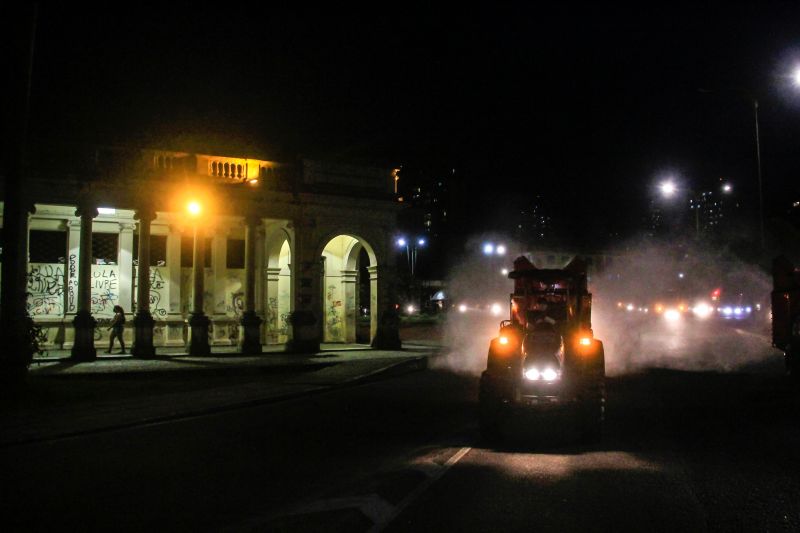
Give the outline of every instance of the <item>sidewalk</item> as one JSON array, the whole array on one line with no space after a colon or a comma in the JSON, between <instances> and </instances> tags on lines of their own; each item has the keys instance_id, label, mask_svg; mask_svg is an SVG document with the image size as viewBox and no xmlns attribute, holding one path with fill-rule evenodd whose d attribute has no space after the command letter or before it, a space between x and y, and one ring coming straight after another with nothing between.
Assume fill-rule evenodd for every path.
<instances>
[{"instance_id":1,"label":"sidewalk","mask_svg":"<svg viewBox=\"0 0 800 533\"><path fill-rule=\"evenodd\" d=\"M426 368L428 358L436 352L436 347L407 343L402 350L374 350L365 345L324 345L319 353L311 355L288 354L274 349L258 356L243 356L232 351L212 354L208 357L193 357L181 352L144 360L122 355L101 356L94 362L75 362L63 357L51 357L35 360L30 369L28 394L3 407L0 413L0 447L52 440L222 412L226 410L287 400L359 383L381 376L406 373Z\"/></svg>"},{"instance_id":2,"label":"sidewalk","mask_svg":"<svg viewBox=\"0 0 800 533\"><path fill-rule=\"evenodd\" d=\"M134 358L129 351L125 354L107 354L98 349L96 362L75 362L70 359L70 350L52 349L35 358L30 368L30 375L98 374L119 373L134 374L165 371L194 370L245 369L252 366L263 367L289 366L294 367L317 364L321 360L331 359L341 363L352 358L380 358L390 354L406 354L410 350L392 351L373 350L369 345L353 344L321 344L320 353L307 355L285 353L283 345L262 345L263 354L259 355L242 355L236 346L213 346L211 356L190 356L185 348L157 348L157 357L145 359Z\"/></svg>"}]
</instances>

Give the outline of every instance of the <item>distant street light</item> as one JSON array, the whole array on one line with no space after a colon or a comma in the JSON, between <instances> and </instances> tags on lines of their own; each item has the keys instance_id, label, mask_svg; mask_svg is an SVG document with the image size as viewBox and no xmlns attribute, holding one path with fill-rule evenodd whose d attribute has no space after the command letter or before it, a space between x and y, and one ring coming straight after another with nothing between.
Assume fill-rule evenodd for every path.
<instances>
[{"instance_id":1,"label":"distant street light","mask_svg":"<svg viewBox=\"0 0 800 533\"><path fill-rule=\"evenodd\" d=\"M491 255L504 256L506 253L506 248L504 244L497 244L490 242L488 242L483 244L483 251L484 255L491 256Z\"/></svg>"},{"instance_id":2,"label":"distant street light","mask_svg":"<svg viewBox=\"0 0 800 533\"><path fill-rule=\"evenodd\" d=\"M427 243L426 239L422 237L411 239L412 242L403 237L397 238L396 245L400 248L405 248L411 276L413 278L415 274L415 267L417 259L417 252L418 248L425 247Z\"/></svg>"},{"instance_id":3,"label":"distant street light","mask_svg":"<svg viewBox=\"0 0 800 533\"><path fill-rule=\"evenodd\" d=\"M681 191L683 191L689 196L690 209L694 211L695 219L695 238L699 240L700 234L700 218L701 200L706 193L699 194L690 188L683 187L679 187L671 179L660 183L659 188L661 193L664 198L671 198ZM733 190L733 186L727 182L721 185L720 190L723 194L730 194Z\"/></svg>"},{"instance_id":4,"label":"distant street light","mask_svg":"<svg viewBox=\"0 0 800 533\"><path fill-rule=\"evenodd\" d=\"M673 196L677 192L677 187L672 180L668 180L661 183L659 187L661 191L662 195L668 198Z\"/></svg>"}]
</instances>

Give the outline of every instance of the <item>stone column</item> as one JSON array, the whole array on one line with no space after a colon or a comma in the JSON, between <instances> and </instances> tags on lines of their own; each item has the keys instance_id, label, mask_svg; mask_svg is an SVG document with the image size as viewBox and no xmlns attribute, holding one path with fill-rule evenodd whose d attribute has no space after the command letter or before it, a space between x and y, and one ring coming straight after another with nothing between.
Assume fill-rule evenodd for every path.
<instances>
[{"instance_id":1,"label":"stone column","mask_svg":"<svg viewBox=\"0 0 800 533\"><path fill-rule=\"evenodd\" d=\"M212 306L210 311L215 321L225 322L227 318L226 311L226 304L228 296L227 291L227 242L230 232L230 228L225 225L219 224L214 233L211 242L211 266L213 273L212 286L208 288L213 296Z\"/></svg>"},{"instance_id":2,"label":"stone column","mask_svg":"<svg viewBox=\"0 0 800 533\"><path fill-rule=\"evenodd\" d=\"M181 255L181 244L182 236L179 228L174 225L170 225L167 240L166 258L169 282L167 315L165 335L165 345L170 346L178 346L185 345L184 334L184 326L182 302L182 278Z\"/></svg>"},{"instance_id":3,"label":"stone column","mask_svg":"<svg viewBox=\"0 0 800 533\"><path fill-rule=\"evenodd\" d=\"M355 343L357 336L357 313L358 287L357 283L358 275L358 270L342 270L341 274L342 278L342 298L344 305L344 341L348 343Z\"/></svg>"},{"instance_id":4,"label":"stone column","mask_svg":"<svg viewBox=\"0 0 800 533\"><path fill-rule=\"evenodd\" d=\"M258 231L261 221L261 217L247 217L245 221L246 226L245 231L245 311L241 319L242 333L240 337L240 348L243 354L260 354L262 350L260 335L261 318L255 313L256 275L257 271L256 262L256 243Z\"/></svg>"},{"instance_id":5,"label":"stone column","mask_svg":"<svg viewBox=\"0 0 800 533\"><path fill-rule=\"evenodd\" d=\"M67 220L68 232L68 254L67 263L65 271L66 301L65 307L67 315L73 318L78 309L77 295L78 281L78 266L81 254L80 249L80 220Z\"/></svg>"},{"instance_id":6,"label":"stone column","mask_svg":"<svg viewBox=\"0 0 800 533\"><path fill-rule=\"evenodd\" d=\"M31 338L33 322L27 311L27 301L29 221L29 214L36 212L33 204L25 205L19 184L13 184L19 194L14 200L7 189L3 214L4 256L0 269L2 274L0 294L0 347L0 383L3 387L20 384L24 381L28 367L34 354Z\"/></svg>"},{"instance_id":7,"label":"stone column","mask_svg":"<svg viewBox=\"0 0 800 533\"><path fill-rule=\"evenodd\" d=\"M210 320L205 314L203 309L204 297L205 245L204 233L199 223L196 223L194 229L193 272L193 307L189 322L190 329L189 348L189 354L196 356L206 356L211 354L208 337Z\"/></svg>"},{"instance_id":8,"label":"stone column","mask_svg":"<svg viewBox=\"0 0 800 533\"><path fill-rule=\"evenodd\" d=\"M119 298L118 303L127 312L133 312L133 232L135 228L135 224L124 223L120 223L118 260L120 276L119 293Z\"/></svg>"},{"instance_id":9,"label":"stone column","mask_svg":"<svg viewBox=\"0 0 800 533\"><path fill-rule=\"evenodd\" d=\"M287 351L298 353L315 353L319 351L322 331L322 277L323 269L320 257L316 257L315 242L313 238L315 224L313 220L303 220L295 224L295 245L293 263L297 268L292 269L292 283L294 287L295 305L290 317L290 321L292 328L292 337L285 347Z\"/></svg>"},{"instance_id":10,"label":"stone column","mask_svg":"<svg viewBox=\"0 0 800 533\"><path fill-rule=\"evenodd\" d=\"M153 341L153 334L154 320L150 312L150 246L151 222L156 218L155 210L149 207L137 209L135 217L139 222L138 257L137 288L137 311L134 320L135 333L132 354L137 357L147 358L156 356Z\"/></svg>"},{"instance_id":11,"label":"stone column","mask_svg":"<svg viewBox=\"0 0 800 533\"><path fill-rule=\"evenodd\" d=\"M77 305L77 312L73 320L74 332L74 342L71 352L72 359L83 361L96 360L96 349L94 345L94 331L97 323L91 313L91 277L92 255L92 228L93 220L98 214L97 207L84 205L76 209L76 216L80 216L80 250L78 264Z\"/></svg>"},{"instance_id":12,"label":"stone column","mask_svg":"<svg viewBox=\"0 0 800 533\"><path fill-rule=\"evenodd\" d=\"M401 342L399 336L399 314L396 308L396 302L394 280L394 269L387 266L372 266L367 268L370 276L371 308L371 323L372 347L378 349L396 350L401 348Z\"/></svg>"},{"instance_id":13,"label":"stone column","mask_svg":"<svg viewBox=\"0 0 800 533\"><path fill-rule=\"evenodd\" d=\"M266 307L265 312L267 319L267 325L268 343L278 343L278 335L280 315L279 302L279 288L281 267L270 267L266 269L267 277Z\"/></svg>"}]
</instances>

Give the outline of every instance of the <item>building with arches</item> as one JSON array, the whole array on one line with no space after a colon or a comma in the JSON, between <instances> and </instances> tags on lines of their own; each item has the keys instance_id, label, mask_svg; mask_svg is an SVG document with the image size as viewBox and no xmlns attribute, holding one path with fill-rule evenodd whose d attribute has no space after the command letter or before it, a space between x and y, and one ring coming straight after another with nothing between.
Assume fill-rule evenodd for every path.
<instances>
[{"instance_id":1,"label":"building with arches","mask_svg":"<svg viewBox=\"0 0 800 533\"><path fill-rule=\"evenodd\" d=\"M291 351L315 352L321 342L369 342L378 347L399 348L394 311L394 256L392 244L399 205L395 199L393 169L304 160L291 163L184 152L93 147L57 152L51 148L36 153L25 186L28 238L26 308L46 336L45 347L71 348L74 359L92 359L108 342L104 323L112 317L114 305L122 305L130 319L125 334L136 355L152 356L159 347L187 346L191 354L204 355L215 345L239 345L245 353L259 353L263 344L285 345Z\"/></svg>"}]
</instances>

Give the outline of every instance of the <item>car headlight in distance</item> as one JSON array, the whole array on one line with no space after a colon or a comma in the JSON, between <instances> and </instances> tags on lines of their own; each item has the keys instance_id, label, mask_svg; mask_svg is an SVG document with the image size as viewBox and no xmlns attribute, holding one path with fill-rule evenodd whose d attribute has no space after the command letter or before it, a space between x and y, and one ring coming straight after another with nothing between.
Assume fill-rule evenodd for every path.
<instances>
[{"instance_id":1,"label":"car headlight in distance","mask_svg":"<svg viewBox=\"0 0 800 533\"><path fill-rule=\"evenodd\" d=\"M664 317L666 320L670 322L674 322L679 320L681 316L680 312L676 309L667 309L664 313Z\"/></svg>"},{"instance_id":2,"label":"car headlight in distance","mask_svg":"<svg viewBox=\"0 0 800 533\"><path fill-rule=\"evenodd\" d=\"M467 305L465 304L460 304L458 307L459 312L461 313L465 313L467 310Z\"/></svg>"},{"instance_id":3,"label":"car headlight in distance","mask_svg":"<svg viewBox=\"0 0 800 533\"><path fill-rule=\"evenodd\" d=\"M492 314L496 316L500 315L502 311L502 306L499 304L495 303L491 305L490 309Z\"/></svg>"},{"instance_id":4,"label":"car headlight in distance","mask_svg":"<svg viewBox=\"0 0 800 533\"><path fill-rule=\"evenodd\" d=\"M704 302L700 302L693 307L692 310L695 316L702 319L708 318L712 313L714 309L708 304Z\"/></svg>"}]
</instances>

